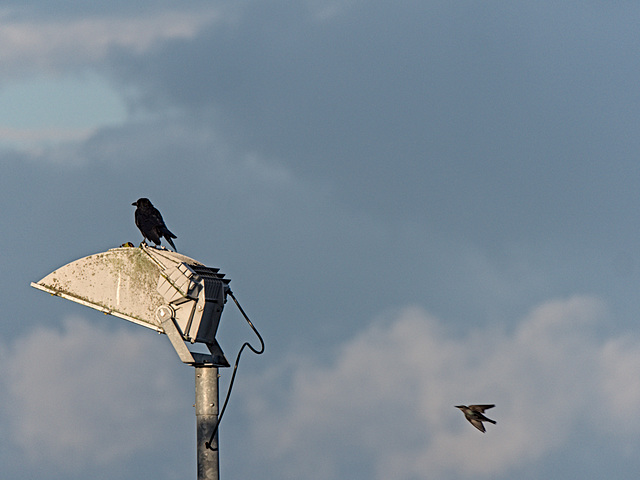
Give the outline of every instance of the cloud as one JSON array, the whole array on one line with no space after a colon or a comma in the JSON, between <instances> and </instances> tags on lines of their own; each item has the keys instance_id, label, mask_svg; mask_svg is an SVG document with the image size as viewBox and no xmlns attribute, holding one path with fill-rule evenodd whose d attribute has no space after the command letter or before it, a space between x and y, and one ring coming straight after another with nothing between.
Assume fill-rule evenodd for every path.
<instances>
[{"instance_id":1,"label":"cloud","mask_svg":"<svg viewBox=\"0 0 640 480\"><path fill-rule=\"evenodd\" d=\"M183 388L174 368L179 362L170 355L162 355L155 337L145 330L132 333L123 328L113 331L74 317L65 321L62 329L39 327L1 349L3 368L0 377L2 396L0 416L7 425L5 442L10 439L11 447L18 452L23 466L35 469L52 467L73 473L89 467L111 468L154 450L171 449L171 440L163 432L180 430L175 421L181 405L191 405L190 392Z\"/></svg>"},{"instance_id":2,"label":"cloud","mask_svg":"<svg viewBox=\"0 0 640 480\"><path fill-rule=\"evenodd\" d=\"M5 66L4 71L12 74L39 71L62 71L66 68L81 65L92 65L104 58L110 48L119 47L139 53L146 51L156 42L161 40L192 37L205 25L215 20L217 16L216 10L210 7L195 11L162 9L158 11L145 12L144 15L95 15L66 18L53 17L41 18L16 18L8 14L0 15L0 60Z\"/></svg>"},{"instance_id":3,"label":"cloud","mask_svg":"<svg viewBox=\"0 0 640 480\"><path fill-rule=\"evenodd\" d=\"M278 158L297 175L336 184L336 199L378 215L414 217L458 236L468 236L501 250L505 239L541 241L555 235L575 234L584 242L594 239L593 223L610 223L626 210L622 192L633 190L632 174L638 139L629 133L636 99L633 87L638 71L629 71L630 44L603 32L627 32L638 18L635 5L593 6L583 23L574 21L585 13L575 5L546 2L543 7L520 4L506 10L501 2L402 2L401 6L380 2L357 2L322 21L302 2L248 2L240 4L233 21L205 25L194 37L166 40L140 55L131 49L113 51L108 57L111 73L128 92L131 106L156 112L174 108L210 122L209 128L242 150L254 151L267 158ZM606 160L612 153L627 166L614 170ZM495 242L495 231L500 231L501 242Z\"/></svg>"},{"instance_id":4,"label":"cloud","mask_svg":"<svg viewBox=\"0 0 640 480\"><path fill-rule=\"evenodd\" d=\"M54 127L32 128L24 128L5 126L0 125L0 145L5 145L13 147L26 144L30 146L34 144L48 144L54 142L77 142L85 140L93 133L95 133L95 129L87 128L64 128Z\"/></svg>"},{"instance_id":5,"label":"cloud","mask_svg":"<svg viewBox=\"0 0 640 480\"><path fill-rule=\"evenodd\" d=\"M629 437L640 422L626 415L640 406L640 341L621 338L597 340L593 329L608 316L604 305L594 298L580 296L539 305L511 331L473 327L462 338L450 334L445 323L419 308L406 308L384 321L373 324L342 346L333 361L327 360L321 365L307 358L297 358L289 364L274 367L259 387L251 386L254 397L249 403L250 426L261 461L282 478L326 479L351 477L384 479L443 478L493 478L524 467L565 446L575 429L584 428L591 434L612 435L607 439L625 444L620 430ZM483 435L472 428L452 406L462 403L497 403L490 416L499 422ZM261 393L280 390L268 399Z\"/></svg>"}]
</instances>

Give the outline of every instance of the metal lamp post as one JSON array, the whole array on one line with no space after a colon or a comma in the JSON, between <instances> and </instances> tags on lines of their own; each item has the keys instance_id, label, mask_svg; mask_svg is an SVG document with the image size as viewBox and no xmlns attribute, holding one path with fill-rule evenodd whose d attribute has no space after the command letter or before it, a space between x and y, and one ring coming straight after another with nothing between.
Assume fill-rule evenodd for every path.
<instances>
[{"instance_id":1,"label":"metal lamp post","mask_svg":"<svg viewBox=\"0 0 640 480\"><path fill-rule=\"evenodd\" d=\"M141 248L121 247L85 257L63 266L31 285L40 290L124 319L167 335L181 361L195 367L195 398L197 433L197 464L198 480L219 480L219 464L217 428L219 410L218 393L218 367L230 367L215 337L229 289L229 280L215 268L208 267L193 259L178 253L141 244ZM193 352L187 346L195 343L206 344L209 354Z\"/></svg>"}]
</instances>

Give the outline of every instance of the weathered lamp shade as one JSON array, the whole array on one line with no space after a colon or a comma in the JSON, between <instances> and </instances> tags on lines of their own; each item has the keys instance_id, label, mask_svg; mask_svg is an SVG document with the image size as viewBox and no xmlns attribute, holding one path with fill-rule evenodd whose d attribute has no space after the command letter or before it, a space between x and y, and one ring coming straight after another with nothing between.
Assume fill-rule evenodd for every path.
<instances>
[{"instance_id":1,"label":"weathered lamp shade","mask_svg":"<svg viewBox=\"0 0 640 480\"><path fill-rule=\"evenodd\" d=\"M210 268L195 260L181 254L143 244L139 247L120 247L85 257L63 266L31 285L36 288L166 334L183 362L190 364L202 364L218 366L229 366L227 361L215 338L220 319L225 303L229 280L215 268ZM185 342L205 344L212 355L191 352Z\"/></svg>"}]
</instances>

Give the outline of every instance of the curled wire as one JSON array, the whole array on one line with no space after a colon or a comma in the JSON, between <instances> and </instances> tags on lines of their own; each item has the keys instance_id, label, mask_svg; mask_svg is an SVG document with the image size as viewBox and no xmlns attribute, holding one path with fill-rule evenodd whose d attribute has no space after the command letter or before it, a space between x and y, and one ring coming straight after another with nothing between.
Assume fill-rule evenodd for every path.
<instances>
[{"instance_id":1,"label":"curled wire","mask_svg":"<svg viewBox=\"0 0 640 480\"><path fill-rule=\"evenodd\" d=\"M258 350L248 342L243 343L237 355L227 393L223 406L219 415L214 429L208 442L204 443L207 449L215 450L211 445L216 434L219 426L222 419L228 403L235 379L241 355L245 347L247 347L257 355L264 353L265 345L263 339L242 308L230 289L228 289L227 292L229 296L233 299L239 310L247 322L258 338L261 346Z\"/></svg>"}]
</instances>

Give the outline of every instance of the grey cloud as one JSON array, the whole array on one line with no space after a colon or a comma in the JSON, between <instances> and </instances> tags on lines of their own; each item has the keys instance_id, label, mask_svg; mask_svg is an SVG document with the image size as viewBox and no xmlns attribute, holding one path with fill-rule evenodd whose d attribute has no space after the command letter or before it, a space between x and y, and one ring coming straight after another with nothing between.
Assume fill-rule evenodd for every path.
<instances>
[{"instance_id":1,"label":"grey cloud","mask_svg":"<svg viewBox=\"0 0 640 480\"><path fill-rule=\"evenodd\" d=\"M488 248L495 244L495 231L512 240L539 238L541 232L597 239L600 233L591 230L594 218L614 229L626 221L622 212L624 194L634 188L637 141L628 131L635 122L634 72L624 60L634 54L618 41L639 14L633 6L538 5L462 2L404 3L392 6L378 2L358 4L323 22L298 2L247 3L233 22L214 24L194 38L164 42L143 56L115 50L110 60L115 78L139 91L138 104L157 112L168 106L182 108L208 124L242 151L255 151L283 162L298 176L331 182L339 199L380 216L398 216L423 221L456 235L474 239ZM610 15L598 16L598 8L612 9ZM619 32L614 38L603 33L612 30ZM611 156L618 162L615 170L611 168Z\"/></svg>"},{"instance_id":2,"label":"grey cloud","mask_svg":"<svg viewBox=\"0 0 640 480\"><path fill-rule=\"evenodd\" d=\"M95 16L107 16L129 14L153 13L164 10L175 8L176 2L169 0L138 0L131 2L121 0L86 2L79 0L27 0L23 1L17 0L4 0L3 5L5 18L16 19L29 19L40 18L53 19ZM210 6L212 2L204 0L184 0L180 2L180 10L192 10L206 8Z\"/></svg>"}]
</instances>

